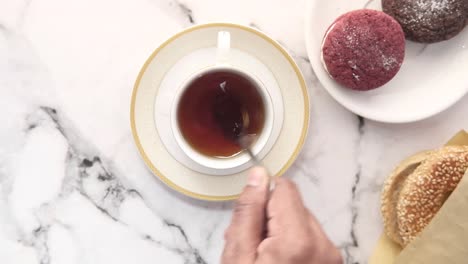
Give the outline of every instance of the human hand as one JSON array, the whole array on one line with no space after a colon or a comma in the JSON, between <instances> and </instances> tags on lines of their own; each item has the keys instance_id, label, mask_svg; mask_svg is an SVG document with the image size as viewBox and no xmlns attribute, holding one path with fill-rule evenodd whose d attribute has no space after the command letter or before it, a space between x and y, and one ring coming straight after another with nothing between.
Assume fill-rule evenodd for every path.
<instances>
[{"instance_id":1,"label":"human hand","mask_svg":"<svg viewBox=\"0 0 468 264\"><path fill-rule=\"evenodd\" d=\"M250 171L248 183L236 204L231 223L225 234L226 243L222 257L222 264L334 264L343 263L340 253L327 237L315 218L305 207L295 184L284 178L276 180L276 187L268 200L268 176L264 168L257 167Z\"/></svg>"}]
</instances>

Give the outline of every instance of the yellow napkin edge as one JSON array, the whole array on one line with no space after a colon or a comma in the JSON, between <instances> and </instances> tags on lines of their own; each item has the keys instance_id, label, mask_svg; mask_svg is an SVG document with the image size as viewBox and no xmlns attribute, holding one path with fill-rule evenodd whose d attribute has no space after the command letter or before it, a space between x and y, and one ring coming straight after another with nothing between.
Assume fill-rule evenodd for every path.
<instances>
[{"instance_id":1,"label":"yellow napkin edge","mask_svg":"<svg viewBox=\"0 0 468 264\"><path fill-rule=\"evenodd\" d=\"M369 264L393 264L399 254L401 253L402 249L400 245L396 243L392 240L384 233L382 233L378 241L372 254L369 259ZM446 146L461 145L468 145L468 134L466 131L462 130L455 135L445 144Z\"/></svg>"}]
</instances>

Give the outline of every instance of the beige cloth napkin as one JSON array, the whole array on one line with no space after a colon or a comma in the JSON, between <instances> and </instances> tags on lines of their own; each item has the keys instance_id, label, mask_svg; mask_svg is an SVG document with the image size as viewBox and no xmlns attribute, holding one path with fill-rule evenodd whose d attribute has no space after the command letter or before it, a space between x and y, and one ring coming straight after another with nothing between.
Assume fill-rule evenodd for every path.
<instances>
[{"instance_id":1,"label":"beige cloth napkin","mask_svg":"<svg viewBox=\"0 0 468 264\"><path fill-rule=\"evenodd\" d=\"M383 234L378 242L374 253L369 260L369 264L464 264L468 263L468 171L457 187L430 223L424 230L419 237L402 250L400 246L396 244ZM468 133L462 131L453 137L446 145L468 145Z\"/></svg>"}]
</instances>

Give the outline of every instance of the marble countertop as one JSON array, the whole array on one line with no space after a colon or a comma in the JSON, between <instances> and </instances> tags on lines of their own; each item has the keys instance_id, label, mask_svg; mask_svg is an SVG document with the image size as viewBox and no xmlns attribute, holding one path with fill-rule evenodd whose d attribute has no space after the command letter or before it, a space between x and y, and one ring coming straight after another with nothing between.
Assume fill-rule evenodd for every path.
<instances>
[{"instance_id":1,"label":"marble countertop","mask_svg":"<svg viewBox=\"0 0 468 264\"><path fill-rule=\"evenodd\" d=\"M166 187L147 170L134 145L129 124L129 103L134 80L142 64L155 47L172 34L192 24L216 21L234 22L253 26L269 34L291 52L306 78L311 98L311 127L305 147L297 161L287 173L299 186L307 205L316 215L335 244L341 248L347 263L365 263L382 229L379 211L379 192L385 176L400 159L417 151L442 145L452 134L463 128L467 130L468 96L443 113L422 122L400 125L392 125L372 122L354 115L335 102L320 85L307 59L304 43L304 20L305 0L292 1L146 0L81 0L13 0L0 3L0 157L0 262L6 264L183 263L218 264L223 244L223 233L230 219L232 203L215 203L196 201L178 194Z\"/></svg>"}]
</instances>

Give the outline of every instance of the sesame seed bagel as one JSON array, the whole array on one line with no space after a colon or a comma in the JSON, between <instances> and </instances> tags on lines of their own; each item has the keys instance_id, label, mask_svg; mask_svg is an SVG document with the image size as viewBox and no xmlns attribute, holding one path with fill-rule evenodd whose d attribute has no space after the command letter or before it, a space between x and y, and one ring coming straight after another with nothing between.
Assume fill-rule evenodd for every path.
<instances>
[{"instance_id":1,"label":"sesame seed bagel","mask_svg":"<svg viewBox=\"0 0 468 264\"><path fill-rule=\"evenodd\" d=\"M426 159L412 173L407 176L399 193L396 208L397 224L403 247L408 245L429 223L456 187L459 182L468 168L468 146L448 146L430 153Z\"/></svg>"},{"instance_id":2,"label":"sesame seed bagel","mask_svg":"<svg viewBox=\"0 0 468 264\"><path fill-rule=\"evenodd\" d=\"M384 185L381 197L381 210L383 218L385 233L386 231L387 236L399 244L403 246L403 241L399 233L399 228L397 222L397 216L396 207L400 192L408 176L416 170L424 160L425 161L433 151L424 151L405 159L390 175L387 179Z\"/></svg>"}]
</instances>

